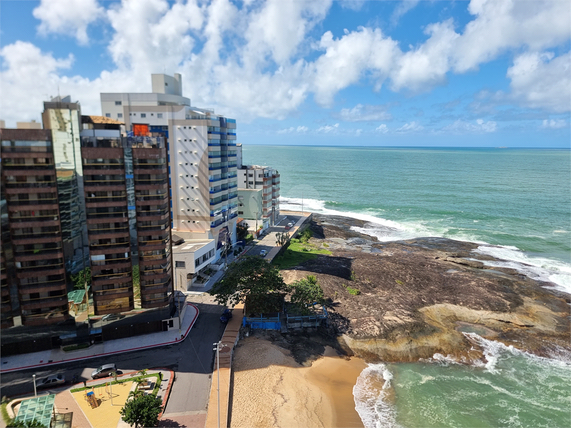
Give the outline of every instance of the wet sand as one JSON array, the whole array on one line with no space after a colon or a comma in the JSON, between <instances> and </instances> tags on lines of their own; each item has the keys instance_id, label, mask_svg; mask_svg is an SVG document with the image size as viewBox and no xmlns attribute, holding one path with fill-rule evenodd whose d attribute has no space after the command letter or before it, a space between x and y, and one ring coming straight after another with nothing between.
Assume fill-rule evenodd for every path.
<instances>
[{"instance_id":1,"label":"wet sand","mask_svg":"<svg viewBox=\"0 0 571 428\"><path fill-rule=\"evenodd\" d=\"M233 383L231 417L232 428L250 427L363 427L362 423L355 409L352 390L357 378L366 365L364 361L357 358L346 359L336 356L336 352L330 348L326 348L325 356L317 360L309 367L302 366L293 359L289 351L261 338L250 337L240 341L235 351L233 363Z\"/></svg>"}]
</instances>

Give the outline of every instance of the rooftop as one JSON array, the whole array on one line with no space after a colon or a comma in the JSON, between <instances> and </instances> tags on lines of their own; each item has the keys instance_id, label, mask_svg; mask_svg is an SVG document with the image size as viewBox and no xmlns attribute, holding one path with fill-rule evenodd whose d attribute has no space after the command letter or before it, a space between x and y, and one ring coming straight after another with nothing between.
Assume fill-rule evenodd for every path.
<instances>
[{"instance_id":1,"label":"rooftop","mask_svg":"<svg viewBox=\"0 0 571 428\"><path fill-rule=\"evenodd\" d=\"M87 115L82 115L82 122L86 123L99 124L105 124L122 125L125 123L120 121L103 116Z\"/></svg>"}]
</instances>

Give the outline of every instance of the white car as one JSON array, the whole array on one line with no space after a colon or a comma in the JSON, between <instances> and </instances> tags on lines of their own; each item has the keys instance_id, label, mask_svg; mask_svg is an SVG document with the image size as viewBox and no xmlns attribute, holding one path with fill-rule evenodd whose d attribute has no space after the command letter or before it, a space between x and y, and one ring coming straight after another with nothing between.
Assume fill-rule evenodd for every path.
<instances>
[{"instance_id":1,"label":"white car","mask_svg":"<svg viewBox=\"0 0 571 428\"><path fill-rule=\"evenodd\" d=\"M260 251L260 256L264 257L265 256L267 255L267 250L264 249Z\"/></svg>"},{"instance_id":2,"label":"white car","mask_svg":"<svg viewBox=\"0 0 571 428\"><path fill-rule=\"evenodd\" d=\"M41 388L48 388L57 386L65 384L65 378L63 374L58 374L56 375L52 375L37 381L36 386L38 389Z\"/></svg>"}]
</instances>

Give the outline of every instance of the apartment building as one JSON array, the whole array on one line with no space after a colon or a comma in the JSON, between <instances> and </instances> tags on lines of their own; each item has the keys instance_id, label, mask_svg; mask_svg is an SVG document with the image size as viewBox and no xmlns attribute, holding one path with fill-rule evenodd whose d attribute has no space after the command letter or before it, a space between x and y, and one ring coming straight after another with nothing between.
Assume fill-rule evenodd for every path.
<instances>
[{"instance_id":1,"label":"apartment building","mask_svg":"<svg viewBox=\"0 0 571 428\"><path fill-rule=\"evenodd\" d=\"M86 219L80 137L81 129L81 108L79 102L72 102L70 96L62 97L57 96L48 102L44 102L44 110L42 114L43 129L50 130L53 147L54 162L57 178L58 200L62 233L63 249L67 272L73 274L89 266L89 256L85 223Z\"/></svg>"},{"instance_id":2,"label":"apartment building","mask_svg":"<svg viewBox=\"0 0 571 428\"><path fill-rule=\"evenodd\" d=\"M36 326L62 322L69 318L63 236L58 199L57 175L52 134L49 130L35 129L1 129L2 183L7 223L3 217L2 280L2 327L14 325L14 315L19 314L23 325ZM11 292L10 285L17 291L17 299L13 301Z\"/></svg>"},{"instance_id":3,"label":"apartment building","mask_svg":"<svg viewBox=\"0 0 571 428\"><path fill-rule=\"evenodd\" d=\"M212 111L191 106L190 99L182 96L181 75L152 74L152 93L101 93L102 114L109 118L124 121L127 132L135 136L162 135L167 140L169 182L171 198L171 222L172 232L194 242L214 240L215 252L207 261L206 265L219 259L225 247L233 245L236 241L237 196L236 121L216 114ZM197 260L203 256L199 250L195 255ZM192 248L203 248L196 244Z\"/></svg>"},{"instance_id":4,"label":"apartment building","mask_svg":"<svg viewBox=\"0 0 571 428\"><path fill-rule=\"evenodd\" d=\"M95 314L103 314L129 311L135 307L135 297L140 298L140 306L145 309L167 306L172 298L171 257L167 160L166 146L163 136L121 137L122 122L99 116L83 116L83 129L81 133L81 153L83 166L85 199L94 309ZM138 272L140 281L136 297L133 279L133 269Z\"/></svg>"},{"instance_id":5,"label":"apartment building","mask_svg":"<svg viewBox=\"0 0 571 428\"><path fill-rule=\"evenodd\" d=\"M240 200L239 215L244 218L251 228L251 221L261 221L263 230L276 224L279 214L280 175L278 171L272 168L266 166L248 165L242 165L238 172L238 187L241 191L245 189L262 189L262 197L260 217L255 216L251 218L253 201ZM242 198L253 197L254 193L241 192Z\"/></svg>"}]
</instances>

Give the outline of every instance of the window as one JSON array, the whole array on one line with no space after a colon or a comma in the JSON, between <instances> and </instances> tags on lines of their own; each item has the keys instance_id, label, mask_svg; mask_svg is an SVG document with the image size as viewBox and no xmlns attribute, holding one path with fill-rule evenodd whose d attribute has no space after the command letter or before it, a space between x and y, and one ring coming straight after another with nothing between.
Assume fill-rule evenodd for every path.
<instances>
[{"instance_id":1,"label":"window","mask_svg":"<svg viewBox=\"0 0 571 428\"><path fill-rule=\"evenodd\" d=\"M158 113L157 116L157 118L163 118L163 113Z\"/></svg>"},{"instance_id":2,"label":"window","mask_svg":"<svg viewBox=\"0 0 571 428\"><path fill-rule=\"evenodd\" d=\"M115 101L115 105L117 106L121 106L122 105L122 101Z\"/></svg>"},{"instance_id":3,"label":"window","mask_svg":"<svg viewBox=\"0 0 571 428\"><path fill-rule=\"evenodd\" d=\"M122 118L123 116L123 114L122 113L118 113L117 116L118 118Z\"/></svg>"},{"instance_id":4,"label":"window","mask_svg":"<svg viewBox=\"0 0 571 428\"><path fill-rule=\"evenodd\" d=\"M185 261L175 261L175 267L178 268L185 268Z\"/></svg>"},{"instance_id":5,"label":"window","mask_svg":"<svg viewBox=\"0 0 571 428\"><path fill-rule=\"evenodd\" d=\"M141 113L140 117L142 118L146 118L146 113Z\"/></svg>"},{"instance_id":6,"label":"window","mask_svg":"<svg viewBox=\"0 0 571 428\"><path fill-rule=\"evenodd\" d=\"M105 117L110 118L111 116L111 114L109 113L105 113Z\"/></svg>"}]
</instances>

